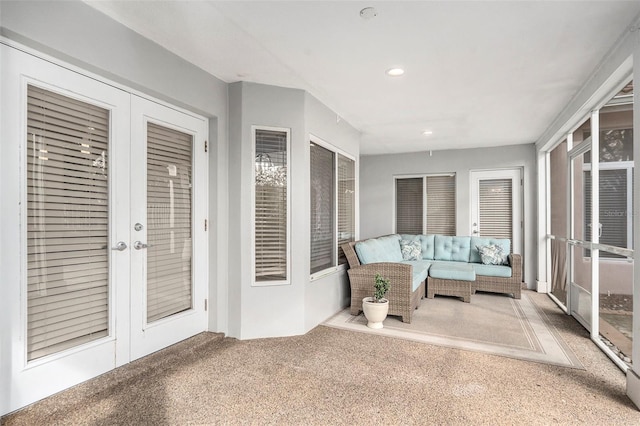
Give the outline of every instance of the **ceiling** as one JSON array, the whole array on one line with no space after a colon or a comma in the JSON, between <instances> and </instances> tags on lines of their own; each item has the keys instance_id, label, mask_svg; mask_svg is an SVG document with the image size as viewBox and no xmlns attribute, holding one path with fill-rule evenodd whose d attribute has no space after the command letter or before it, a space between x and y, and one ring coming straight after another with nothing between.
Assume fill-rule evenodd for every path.
<instances>
[{"instance_id":1,"label":"ceiling","mask_svg":"<svg viewBox=\"0 0 640 426\"><path fill-rule=\"evenodd\" d=\"M247 81L306 90L362 132L361 155L534 143L538 139L640 12L640 1L395 1L373 2L347 1L155 1L87 1L90 5L226 82ZM375 7L378 16L364 20L359 12L366 7ZM401 77L388 77L385 70L400 66L407 72Z\"/></svg>"}]
</instances>

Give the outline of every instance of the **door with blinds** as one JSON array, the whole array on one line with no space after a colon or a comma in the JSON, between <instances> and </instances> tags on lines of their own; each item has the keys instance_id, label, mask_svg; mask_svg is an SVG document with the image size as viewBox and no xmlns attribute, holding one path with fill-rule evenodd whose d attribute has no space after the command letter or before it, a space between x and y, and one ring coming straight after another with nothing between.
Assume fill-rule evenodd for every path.
<instances>
[{"instance_id":1,"label":"door with blinds","mask_svg":"<svg viewBox=\"0 0 640 426\"><path fill-rule=\"evenodd\" d=\"M4 412L13 410L110 370L129 361L129 250L110 250L119 241L129 245L129 152L130 94L8 47L2 46L2 193L3 251L2 289L3 349L0 375L1 387L8 390L8 396L0 404Z\"/></svg>"},{"instance_id":2,"label":"door with blinds","mask_svg":"<svg viewBox=\"0 0 640 426\"><path fill-rule=\"evenodd\" d=\"M207 208L207 157L204 153L205 120L138 97L127 92L8 47L1 47L3 68L2 91L2 190L3 262L0 318L6 326L1 337L5 351L0 366L0 390L8 389L8 396L0 401L1 412L9 412L105 372L206 329L207 249L205 223Z\"/></svg>"},{"instance_id":3,"label":"door with blinds","mask_svg":"<svg viewBox=\"0 0 640 426\"><path fill-rule=\"evenodd\" d=\"M132 97L131 186L131 358L135 359L175 343L206 329L206 308L207 258L201 255L206 253L206 216L207 202L206 183L205 124L203 120L138 97Z\"/></svg>"},{"instance_id":4,"label":"door with blinds","mask_svg":"<svg viewBox=\"0 0 640 426\"><path fill-rule=\"evenodd\" d=\"M474 236L501 238L507 238L511 240L511 246L514 253L522 254L522 235L523 231L522 210L522 186L521 169L502 169L504 170L474 171L470 172L471 184L471 220L470 233Z\"/></svg>"}]
</instances>

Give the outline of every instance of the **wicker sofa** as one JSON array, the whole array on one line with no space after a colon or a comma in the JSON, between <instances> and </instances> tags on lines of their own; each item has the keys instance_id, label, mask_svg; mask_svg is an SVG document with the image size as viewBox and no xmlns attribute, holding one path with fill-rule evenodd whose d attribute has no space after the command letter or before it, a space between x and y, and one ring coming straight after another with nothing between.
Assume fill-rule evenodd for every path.
<instances>
[{"instance_id":1,"label":"wicker sofa","mask_svg":"<svg viewBox=\"0 0 640 426\"><path fill-rule=\"evenodd\" d=\"M377 273L390 280L391 285L386 297L389 301L389 315L401 316L403 322L410 323L413 311L418 308L421 300L425 295L425 282L428 270L420 271L411 264L401 263L391 257L387 257L388 261L374 262L362 264L354 248L360 242L349 242L341 246L346 256L349 266L348 272L351 288L351 302L350 313L357 316L362 310L362 299L373 294L373 289L374 278ZM399 239L393 236L377 238L388 245L399 244Z\"/></svg>"},{"instance_id":2,"label":"wicker sofa","mask_svg":"<svg viewBox=\"0 0 640 426\"><path fill-rule=\"evenodd\" d=\"M482 291L512 294L515 299L521 298L522 274L522 255L510 253L510 240L475 237L457 237L434 235L404 235L395 234L367 240L347 243L342 246L350 267L348 271L351 287L351 315L358 315L362 308L362 298L370 296L373 290L374 277L377 272L391 280L392 285L388 297L390 303L389 314L402 316L402 321L410 323L413 310L417 309L423 297L433 298L436 294L458 296L468 303L475 291ZM489 245L499 245L504 253L508 253L508 265L491 265L483 264L477 248ZM404 260L401 245L414 243L420 246L420 260Z\"/></svg>"}]
</instances>

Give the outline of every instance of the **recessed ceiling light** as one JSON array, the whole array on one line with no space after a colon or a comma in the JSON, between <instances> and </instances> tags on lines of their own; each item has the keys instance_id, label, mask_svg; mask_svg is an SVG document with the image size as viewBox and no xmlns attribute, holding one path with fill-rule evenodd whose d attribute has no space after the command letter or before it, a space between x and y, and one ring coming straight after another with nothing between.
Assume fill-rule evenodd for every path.
<instances>
[{"instance_id":1,"label":"recessed ceiling light","mask_svg":"<svg viewBox=\"0 0 640 426\"><path fill-rule=\"evenodd\" d=\"M401 76L405 73L404 69L400 68L391 68L386 71L386 74L389 76L396 77Z\"/></svg>"},{"instance_id":2,"label":"recessed ceiling light","mask_svg":"<svg viewBox=\"0 0 640 426\"><path fill-rule=\"evenodd\" d=\"M433 131L429 130L424 130L422 133L423 135L428 136L433 134Z\"/></svg>"}]
</instances>

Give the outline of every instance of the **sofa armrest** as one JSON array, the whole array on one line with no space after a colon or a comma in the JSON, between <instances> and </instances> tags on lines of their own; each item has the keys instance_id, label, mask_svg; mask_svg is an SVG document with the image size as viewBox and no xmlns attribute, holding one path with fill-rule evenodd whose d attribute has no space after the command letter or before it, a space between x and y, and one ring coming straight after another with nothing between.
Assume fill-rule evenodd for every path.
<instances>
[{"instance_id":1,"label":"sofa armrest","mask_svg":"<svg viewBox=\"0 0 640 426\"><path fill-rule=\"evenodd\" d=\"M509 264L512 269L512 276L514 279L518 278L518 282L522 282L522 256L519 254L511 253L508 258L509 260Z\"/></svg>"},{"instance_id":2,"label":"sofa armrest","mask_svg":"<svg viewBox=\"0 0 640 426\"><path fill-rule=\"evenodd\" d=\"M396 293L401 294L411 293L412 289L412 265L389 262L382 262L380 263L372 263L349 268L348 273L352 290L364 290L372 296L374 292L375 275L379 273L384 278L390 281L389 297Z\"/></svg>"}]
</instances>

